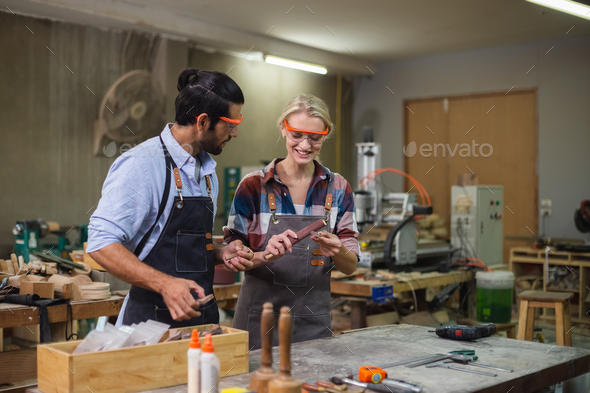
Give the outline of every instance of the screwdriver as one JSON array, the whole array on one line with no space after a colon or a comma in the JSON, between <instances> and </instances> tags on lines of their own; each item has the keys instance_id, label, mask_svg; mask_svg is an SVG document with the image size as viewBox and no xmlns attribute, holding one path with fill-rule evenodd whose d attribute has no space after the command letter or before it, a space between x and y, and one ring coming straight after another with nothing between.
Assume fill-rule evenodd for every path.
<instances>
[{"instance_id":1,"label":"screwdriver","mask_svg":"<svg viewBox=\"0 0 590 393\"><path fill-rule=\"evenodd\" d=\"M487 323L472 326L460 325L454 325L438 327L435 331L429 331L434 332L440 337L450 339L467 341L487 337L497 332L496 325L493 323Z\"/></svg>"}]
</instances>

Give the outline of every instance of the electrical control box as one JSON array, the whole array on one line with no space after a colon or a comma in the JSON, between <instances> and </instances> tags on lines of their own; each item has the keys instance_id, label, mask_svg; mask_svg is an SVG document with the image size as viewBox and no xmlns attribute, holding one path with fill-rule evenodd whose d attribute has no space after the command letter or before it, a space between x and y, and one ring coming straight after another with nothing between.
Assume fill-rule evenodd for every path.
<instances>
[{"instance_id":1,"label":"electrical control box","mask_svg":"<svg viewBox=\"0 0 590 393\"><path fill-rule=\"evenodd\" d=\"M503 186L491 186L479 185L477 186L452 186L451 195L451 245L455 248L463 248L468 250L469 255L477 257L486 265L503 264L503 248L504 202Z\"/></svg>"}]
</instances>

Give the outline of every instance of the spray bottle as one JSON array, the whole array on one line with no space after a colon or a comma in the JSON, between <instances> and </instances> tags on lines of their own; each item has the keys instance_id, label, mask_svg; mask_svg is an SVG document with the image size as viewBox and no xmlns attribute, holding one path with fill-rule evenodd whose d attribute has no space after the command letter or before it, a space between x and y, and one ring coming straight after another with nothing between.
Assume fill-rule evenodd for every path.
<instances>
[{"instance_id":1,"label":"spray bottle","mask_svg":"<svg viewBox=\"0 0 590 393\"><path fill-rule=\"evenodd\" d=\"M220 361L214 353L214 348L212 344L212 334L207 334L205 338L205 342L202 349L201 360L201 393L218 393L218 387L220 367Z\"/></svg>"},{"instance_id":2,"label":"spray bottle","mask_svg":"<svg viewBox=\"0 0 590 393\"><path fill-rule=\"evenodd\" d=\"M191 339L189 345L189 349L187 353L188 359L188 386L187 393L200 393L201 383L201 347L199 339L199 333L195 328L192 332Z\"/></svg>"}]
</instances>

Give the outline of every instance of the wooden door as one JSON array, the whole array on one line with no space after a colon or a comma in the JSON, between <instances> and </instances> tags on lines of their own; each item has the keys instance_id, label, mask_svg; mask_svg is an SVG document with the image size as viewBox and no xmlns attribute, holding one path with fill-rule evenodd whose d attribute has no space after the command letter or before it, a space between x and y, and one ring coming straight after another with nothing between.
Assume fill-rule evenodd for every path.
<instances>
[{"instance_id":1,"label":"wooden door","mask_svg":"<svg viewBox=\"0 0 590 393\"><path fill-rule=\"evenodd\" d=\"M450 190L447 159L438 154L435 158L432 152L420 151L420 147L424 145L448 144L448 118L441 99L435 100L426 100L414 101L407 105L405 113L406 130L412 130L406 134L406 140L404 141L405 171L421 183L429 194L434 211L439 214L448 222L447 217L450 213ZM416 194L418 203L421 203L419 194L410 181L406 179L405 184L406 190ZM439 192L439 190L448 190L448 192ZM422 157L422 155L429 155L429 157Z\"/></svg>"},{"instance_id":2,"label":"wooden door","mask_svg":"<svg viewBox=\"0 0 590 393\"><path fill-rule=\"evenodd\" d=\"M423 184L431 196L440 194L445 196L446 207L433 203L434 211L439 213L448 224L450 216L450 187L457 183L458 174L471 172L477 174L480 185L504 185L504 263L508 263L509 248L523 243L505 239L508 237L533 237L538 235L538 208L537 151L536 90L513 91L508 94L498 93L442 98L435 100L406 102L408 107L417 114L413 109L427 101L438 119L442 108L445 121L439 121L447 127L442 131L447 137L440 136L441 143L448 143L444 152L447 157L441 157L443 149L438 149L436 158L417 154L413 158L406 157L406 169L411 176L420 176L424 167L441 166L440 171L435 173L446 179L428 180ZM410 112L406 111L406 141L411 141L422 133L418 123ZM422 121L430 121L431 114Z\"/></svg>"}]
</instances>

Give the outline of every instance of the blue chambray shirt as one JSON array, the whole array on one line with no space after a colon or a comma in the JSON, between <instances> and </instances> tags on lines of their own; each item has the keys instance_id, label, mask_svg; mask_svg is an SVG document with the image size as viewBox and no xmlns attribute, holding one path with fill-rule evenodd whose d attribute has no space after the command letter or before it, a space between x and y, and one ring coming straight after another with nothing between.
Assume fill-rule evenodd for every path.
<instances>
[{"instance_id":1,"label":"blue chambray shirt","mask_svg":"<svg viewBox=\"0 0 590 393\"><path fill-rule=\"evenodd\" d=\"M124 153L114 162L108 173L102 189L102 195L97 208L90 218L87 252L97 251L113 243L119 242L132 252L155 221L164 191L167 170L163 150L159 137L154 137ZM198 154L196 159L183 149L173 136L170 130L172 123L168 123L162 132L161 136L171 156L179 169L183 186L182 196L207 196L205 175L210 175L214 210L214 217L217 210L217 202L219 186L215 170L217 164L209 154L203 151ZM168 219L173 201L173 196L179 195L171 183L170 195L165 209L138 259L143 260L154 246Z\"/></svg>"}]
</instances>

